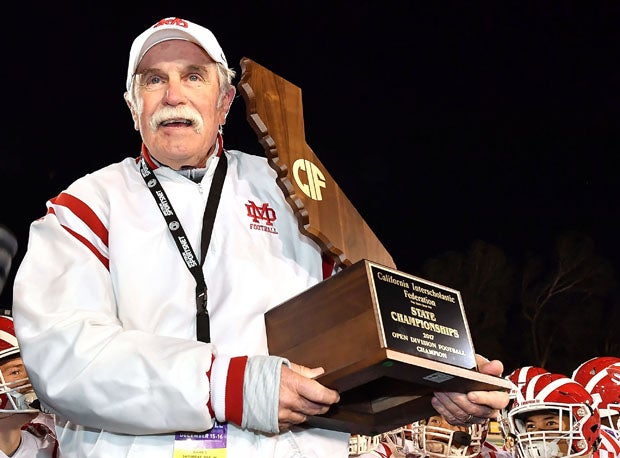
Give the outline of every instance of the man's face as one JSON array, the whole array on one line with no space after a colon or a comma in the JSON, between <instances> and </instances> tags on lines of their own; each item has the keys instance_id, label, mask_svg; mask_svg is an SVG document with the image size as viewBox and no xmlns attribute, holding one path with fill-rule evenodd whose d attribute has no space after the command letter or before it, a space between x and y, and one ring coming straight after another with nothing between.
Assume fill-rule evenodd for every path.
<instances>
[{"instance_id":1,"label":"man's face","mask_svg":"<svg viewBox=\"0 0 620 458\"><path fill-rule=\"evenodd\" d=\"M21 357L19 356L0 364L0 370L4 379L4 383L11 388L20 388L16 390L23 394L32 390L25 366Z\"/></svg>"},{"instance_id":2,"label":"man's face","mask_svg":"<svg viewBox=\"0 0 620 458\"><path fill-rule=\"evenodd\" d=\"M546 413L534 414L528 416L525 423L526 432L539 431L568 430L569 424L567 416L565 414L561 420L559 414L555 413L547 412Z\"/></svg>"},{"instance_id":3,"label":"man's face","mask_svg":"<svg viewBox=\"0 0 620 458\"><path fill-rule=\"evenodd\" d=\"M439 430L435 428L440 428L451 431L459 431L465 433L469 433L469 428L466 426L456 426L449 423L440 415L430 416L426 422L426 450L433 453L449 455L450 451L447 447L451 437L449 432ZM469 442L466 444L455 443L454 441L458 441L458 436L452 436L453 443L450 446L455 447L468 446ZM470 440L471 440L471 436L465 436Z\"/></svg>"},{"instance_id":4,"label":"man's face","mask_svg":"<svg viewBox=\"0 0 620 458\"><path fill-rule=\"evenodd\" d=\"M432 416L427 420L427 426L438 427L448 429L454 431L460 431L467 432L469 427L461 425L459 426L452 425L445 420L443 416L438 415Z\"/></svg>"},{"instance_id":5,"label":"man's face","mask_svg":"<svg viewBox=\"0 0 620 458\"><path fill-rule=\"evenodd\" d=\"M528 433L542 432L549 431L550 433L545 434L545 440L550 441L561 437L565 434L563 433L552 434L556 431L570 431L570 421L567 415L561 415L557 412L551 412L532 413L525 418L525 431ZM564 455L566 455L568 450L568 444L566 440L559 440L557 444L560 451Z\"/></svg>"},{"instance_id":6,"label":"man's face","mask_svg":"<svg viewBox=\"0 0 620 458\"><path fill-rule=\"evenodd\" d=\"M19 422L23 420L24 424L30 418L36 416L36 412L26 413L22 411L31 409L29 403L36 399L36 395L29 379L22 358L18 356L0 364L0 373L2 377L3 385L3 391L0 397L0 409L5 411L0 413L0 419L16 415L10 412L18 409L20 418L15 420ZM17 396L18 392L21 396Z\"/></svg>"},{"instance_id":7,"label":"man's face","mask_svg":"<svg viewBox=\"0 0 620 458\"><path fill-rule=\"evenodd\" d=\"M234 89L218 104L220 89L216 63L196 44L182 40L169 40L153 46L142 59L136 71L136 106L131 107L135 122L145 144L154 158L176 170L184 166L204 166L204 161L214 145L220 125L224 125L230 103L234 94Z\"/></svg>"}]
</instances>

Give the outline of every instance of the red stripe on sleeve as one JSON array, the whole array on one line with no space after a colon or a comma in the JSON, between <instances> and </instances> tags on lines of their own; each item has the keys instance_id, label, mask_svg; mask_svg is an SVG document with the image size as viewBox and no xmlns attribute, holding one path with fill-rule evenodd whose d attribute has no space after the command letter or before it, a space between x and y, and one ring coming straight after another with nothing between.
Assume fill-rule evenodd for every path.
<instances>
[{"instance_id":1,"label":"red stripe on sleeve","mask_svg":"<svg viewBox=\"0 0 620 458\"><path fill-rule=\"evenodd\" d=\"M243 386L245 369L248 357L244 356L231 358L228 369L226 385L226 391L225 400L226 398L225 415L227 420L238 425L242 425L243 411Z\"/></svg>"},{"instance_id":2,"label":"red stripe on sleeve","mask_svg":"<svg viewBox=\"0 0 620 458\"><path fill-rule=\"evenodd\" d=\"M66 207L86 224L91 230L108 247L108 232L106 228L99 218L88 205L79 199L67 193L61 193L55 198L51 200L52 203Z\"/></svg>"},{"instance_id":3,"label":"red stripe on sleeve","mask_svg":"<svg viewBox=\"0 0 620 458\"><path fill-rule=\"evenodd\" d=\"M108 231L102 222L89 206L79 199L67 193L61 193L50 201L55 205L62 206L68 209L87 225L92 232L107 246L108 244ZM109 270L109 259L100 252L95 245L84 237L65 225L61 224L63 228L67 231L82 243L100 260L107 270ZM52 206L47 213L56 214Z\"/></svg>"},{"instance_id":4,"label":"red stripe on sleeve","mask_svg":"<svg viewBox=\"0 0 620 458\"><path fill-rule=\"evenodd\" d=\"M63 225L62 227L81 242L88 248L92 251L94 255L100 260L107 270L109 270L109 259L102 255L98 249L90 242L82 236L69 228Z\"/></svg>"}]
</instances>

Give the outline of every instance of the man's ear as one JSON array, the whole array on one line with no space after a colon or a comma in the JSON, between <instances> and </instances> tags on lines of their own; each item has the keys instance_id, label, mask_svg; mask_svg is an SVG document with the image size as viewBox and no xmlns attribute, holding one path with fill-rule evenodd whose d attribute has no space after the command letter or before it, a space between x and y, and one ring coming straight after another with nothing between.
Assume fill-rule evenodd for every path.
<instances>
[{"instance_id":1,"label":"man's ear","mask_svg":"<svg viewBox=\"0 0 620 458\"><path fill-rule=\"evenodd\" d=\"M226 107L226 109L222 120L221 125L224 125L226 121L227 116L229 112L235 96L236 90L234 86L231 86L228 91L225 98L224 103Z\"/></svg>"},{"instance_id":2,"label":"man's ear","mask_svg":"<svg viewBox=\"0 0 620 458\"><path fill-rule=\"evenodd\" d=\"M124 92L124 98L129 109L133 120L134 122L134 127L136 131L139 131L139 117L137 112L131 101L131 99L128 92Z\"/></svg>"}]
</instances>

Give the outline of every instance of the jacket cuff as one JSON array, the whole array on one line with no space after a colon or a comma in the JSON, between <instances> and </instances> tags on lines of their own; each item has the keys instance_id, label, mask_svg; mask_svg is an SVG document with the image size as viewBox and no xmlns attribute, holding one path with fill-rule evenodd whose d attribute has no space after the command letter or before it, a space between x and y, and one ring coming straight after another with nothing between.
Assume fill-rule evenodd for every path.
<instances>
[{"instance_id":1,"label":"jacket cuff","mask_svg":"<svg viewBox=\"0 0 620 458\"><path fill-rule=\"evenodd\" d=\"M248 358L247 356L237 357L232 358L224 356L220 356L214 359L212 366L210 382L211 386L211 406L216 419L221 422L229 421L236 424L241 425L243 414L243 384L245 369Z\"/></svg>"},{"instance_id":2,"label":"jacket cuff","mask_svg":"<svg viewBox=\"0 0 620 458\"><path fill-rule=\"evenodd\" d=\"M258 355L249 358L246 368L246 374L244 382L244 407L242 428L255 430L268 433L279 433L278 416L280 390L281 372L283 363L290 367L290 362L283 357Z\"/></svg>"},{"instance_id":3,"label":"jacket cuff","mask_svg":"<svg viewBox=\"0 0 620 458\"><path fill-rule=\"evenodd\" d=\"M218 356L213 362L211 370L211 404L216 419L220 422L230 422L238 425L245 429L250 429L268 433L279 433L278 419L279 397L281 370L283 363L290 367L290 362L283 357L258 355L250 357L234 357Z\"/></svg>"}]
</instances>

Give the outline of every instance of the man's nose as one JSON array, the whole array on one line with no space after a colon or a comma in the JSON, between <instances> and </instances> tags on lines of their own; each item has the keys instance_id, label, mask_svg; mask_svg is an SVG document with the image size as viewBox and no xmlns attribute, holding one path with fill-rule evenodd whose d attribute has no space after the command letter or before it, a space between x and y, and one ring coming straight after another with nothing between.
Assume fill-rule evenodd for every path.
<instances>
[{"instance_id":1,"label":"man's nose","mask_svg":"<svg viewBox=\"0 0 620 458\"><path fill-rule=\"evenodd\" d=\"M171 77L168 82L165 95L166 102L170 104L175 105L183 101L185 97L182 83L179 77L174 77L176 78Z\"/></svg>"}]
</instances>

